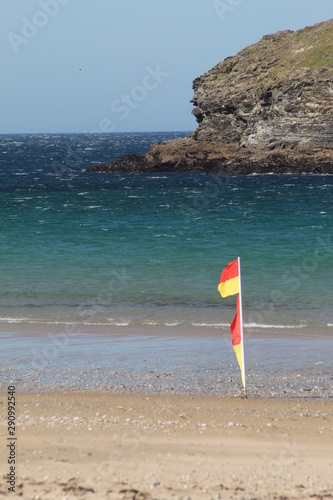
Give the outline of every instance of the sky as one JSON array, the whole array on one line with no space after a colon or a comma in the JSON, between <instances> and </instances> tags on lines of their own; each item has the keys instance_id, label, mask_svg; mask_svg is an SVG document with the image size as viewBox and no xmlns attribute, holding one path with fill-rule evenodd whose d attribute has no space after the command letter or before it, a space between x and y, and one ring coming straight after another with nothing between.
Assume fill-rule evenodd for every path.
<instances>
[{"instance_id":1,"label":"sky","mask_svg":"<svg viewBox=\"0 0 333 500\"><path fill-rule=\"evenodd\" d=\"M263 35L286 29L294 30L333 18L333 0L47 0L0 0L0 56L1 68L0 91L0 134L39 133L121 132L166 131L191 131L197 128L190 101L193 96L192 81L225 58L233 55L246 46L257 42Z\"/></svg>"}]
</instances>

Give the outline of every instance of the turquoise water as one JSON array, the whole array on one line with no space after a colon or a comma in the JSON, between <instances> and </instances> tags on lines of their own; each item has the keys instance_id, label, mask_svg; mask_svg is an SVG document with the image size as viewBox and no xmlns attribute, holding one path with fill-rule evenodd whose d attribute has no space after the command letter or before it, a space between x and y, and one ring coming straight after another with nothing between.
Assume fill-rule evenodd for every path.
<instances>
[{"instance_id":1,"label":"turquoise water","mask_svg":"<svg viewBox=\"0 0 333 500\"><path fill-rule=\"evenodd\" d=\"M108 161L121 154L147 151L151 143L183 135L175 133L149 134L0 136L0 249L0 320L3 324L12 323L82 324L110 326L157 326L204 328L208 325L228 329L235 311L235 298L222 299L216 290L222 269L230 260L241 256L244 318L247 328L275 331L288 327L299 330L306 327L333 331L333 271L332 211L333 205L333 175L260 175L231 177L199 174L87 174L83 170L94 163Z\"/></svg>"}]
</instances>

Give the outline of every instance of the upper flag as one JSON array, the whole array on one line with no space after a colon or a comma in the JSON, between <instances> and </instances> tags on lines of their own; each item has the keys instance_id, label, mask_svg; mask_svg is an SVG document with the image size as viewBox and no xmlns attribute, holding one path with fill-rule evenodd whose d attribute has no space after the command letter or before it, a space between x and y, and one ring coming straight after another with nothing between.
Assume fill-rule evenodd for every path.
<instances>
[{"instance_id":1,"label":"upper flag","mask_svg":"<svg viewBox=\"0 0 333 500\"><path fill-rule=\"evenodd\" d=\"M218 287L218 289L222 297L224 298L231 295L238 294L240 289L239 282L239 270L238 259L237 259L227 264L227 266L223 269Z\"/></svg>"}]
</instances>

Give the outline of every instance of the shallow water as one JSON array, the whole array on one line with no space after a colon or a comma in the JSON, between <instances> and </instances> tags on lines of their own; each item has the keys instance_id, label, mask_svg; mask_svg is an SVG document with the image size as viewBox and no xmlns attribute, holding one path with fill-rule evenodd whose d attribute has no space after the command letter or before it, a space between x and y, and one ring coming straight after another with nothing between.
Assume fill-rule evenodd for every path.
<instances>
[{"instance_id":1,"label":"shallow water","mask_svg":"<svg viewBox=\"0 0 333 500\"><path fill-rule=\"evenodd\" d=\"M4 391L11 382L16 385L18 392L42 392L79 389L145 392L169 392L180 394L225 395L231 396L242 394L241 377L229 336L201 337L186 336L181 334L171 337L162 335L150 336L123 335L119 336L79 334L69 337L60 333L44 335L19 334L12 332L2 332L2 366L0 372L0 389ZM326 399L333 398L333 363L332 359L333 339L301 337L253 338L245 340L246 355L247 391L250 397L297 398L313 398Z\"/></svg>"}]
</instances>

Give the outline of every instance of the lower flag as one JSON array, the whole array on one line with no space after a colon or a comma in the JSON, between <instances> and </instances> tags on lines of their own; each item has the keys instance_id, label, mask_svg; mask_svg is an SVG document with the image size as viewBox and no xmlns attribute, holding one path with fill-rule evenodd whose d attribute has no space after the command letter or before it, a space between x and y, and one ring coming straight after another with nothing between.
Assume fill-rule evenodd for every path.
<instances>
[{"instance_id":1,"label":"lower flag","mask_svg":"<svg viewBox=\"0 0 333 500\"><path fill-rule=\"evenodd\" d=\"M230 326L230 330L232 339L232 343L233 347L241 372L243 386L245 387L245 376L243 367L242 352L243 347L241 327L241 319L239 301L239 294L237 300L237 311L235 316Z\"/></svg>"}]
</instances>

